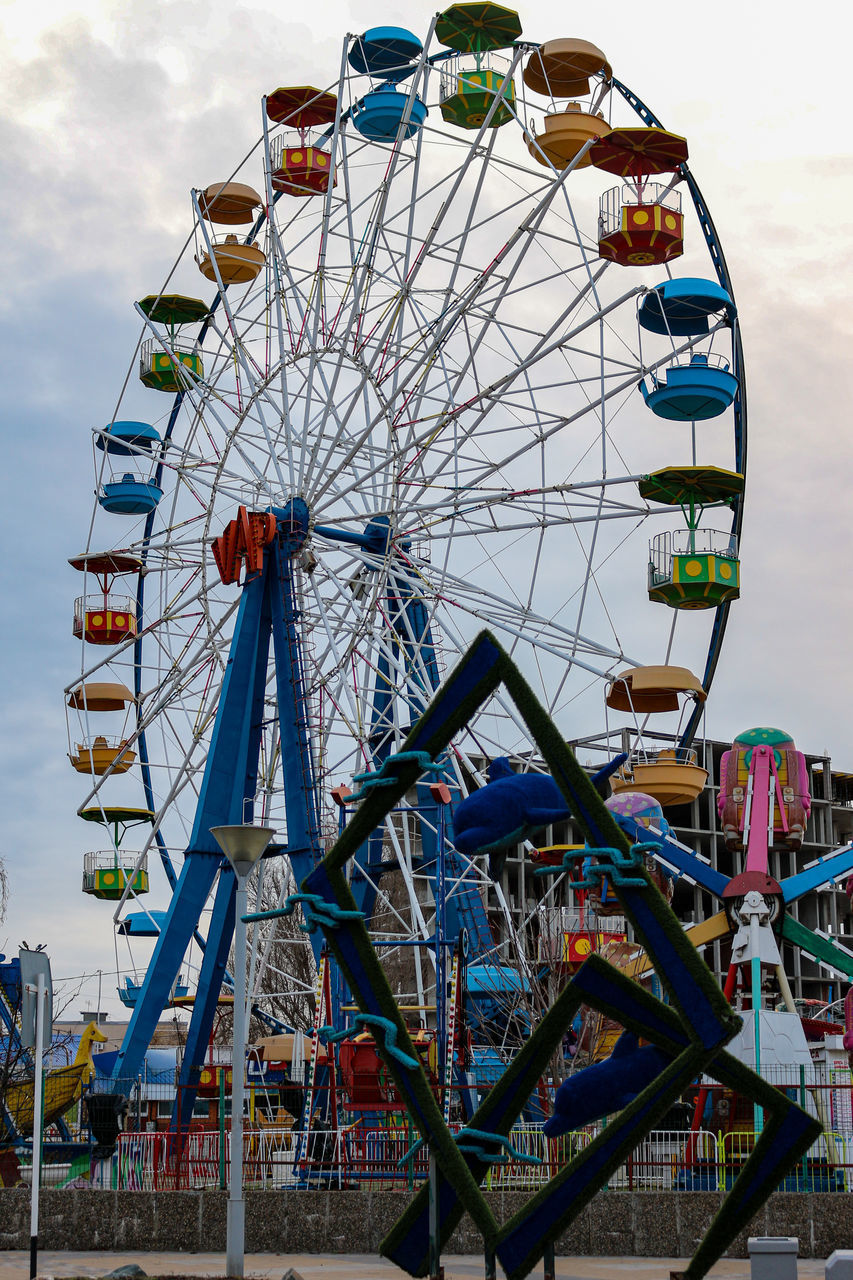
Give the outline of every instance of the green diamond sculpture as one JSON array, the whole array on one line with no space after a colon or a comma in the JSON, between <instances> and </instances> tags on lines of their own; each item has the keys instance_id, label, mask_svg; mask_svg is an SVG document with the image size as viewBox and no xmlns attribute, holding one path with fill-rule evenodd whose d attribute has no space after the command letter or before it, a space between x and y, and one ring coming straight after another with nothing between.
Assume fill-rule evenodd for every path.
<instances>
[{"instance_id":1,"label":"green diamond sculpture","mask_svg":"<svg viewBox=\"0 0 853 1280\"><path fill-rule=\"evenodd\" d=\"M320 929L346 978L383 1059L436 1166L431 1247L429 1184L421 1188L380 1246L380 1252L413 1276L425 1275L466 1210L482 1234L486 1254L497 1258L510 1280L524 1278L697 1075L706 1073L764 1107L766 1126L682 1277L691 1280L702 1278L821 1131L819 1123L724 1050L741 1025L705 963L686 938L678 920L645 871L641 848L632 849L572 752L510 658L488 632L482 632L404 741L403 749L365 780L353 817L322 863L304 880L299 894L308 927ZM515 704L599 863L603 864L638 939L649 955L670 999L667 1005L595 955L579 969L467 1125L455 1138L446 1125L346 881L345 864L424 773L436 770L436 760L476 711L501 685ZM607 1014L666 1053L668 1065L595 1139L539 1190L509 1222L500 1227L479 1187L581 1003Z\"/></svg>"}]
</instances>

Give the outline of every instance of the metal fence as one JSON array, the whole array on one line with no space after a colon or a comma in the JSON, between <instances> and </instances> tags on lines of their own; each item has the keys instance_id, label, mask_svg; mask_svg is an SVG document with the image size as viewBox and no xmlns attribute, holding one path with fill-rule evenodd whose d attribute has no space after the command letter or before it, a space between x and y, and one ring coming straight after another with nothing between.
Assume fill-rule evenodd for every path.
<instances>
[{"instance_id":1,"label":"metal fence","mask_svg":"<svg viewBox=\"0 0 853 1280\"><path fill-rule=\"evenodd\" d=\"M244 1185L256 1189L403 1189L419 1185L427 1177L427 1154L424 1148L413 1151L414 1137L406 1128L368 1128L358 1125L348 1129L303 1132L290 1129L266 1127L244 1133ZM611 1190L722 1190L730 1187L754 1148L758 1136L753 1130L721 1134L703 1130L693 1131L655 1131L649 1134L608 1182ZM221 1144L218 1130L190 1132L180 1141L169 1133L132 1133L120 1135L111 1183L119 1189L149 1191L225 1187L231 1143L227 1132ZM492 1166L485 1180L485 1188L536 1191L596 1137L595 1128L578 1131L554 1140L546 1138L540 1125L522 1125L512 1129L511 1144L517 1155ZM812 1192L853 1190L853 1134L830 1132L822 1135L780 1185L780 1189Z\"/></svg>"}]
</instances>

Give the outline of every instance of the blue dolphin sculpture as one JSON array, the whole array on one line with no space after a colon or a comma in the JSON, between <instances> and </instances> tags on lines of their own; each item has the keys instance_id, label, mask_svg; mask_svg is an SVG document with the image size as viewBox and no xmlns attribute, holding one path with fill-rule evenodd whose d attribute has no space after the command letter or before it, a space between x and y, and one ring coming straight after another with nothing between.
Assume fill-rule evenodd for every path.
<instances>
[{"instance_id":1,"label":"blue dolphin sculpture","mask_svg":"<svg viewBox=\"0 0 853 1280\"><path fill-rule=\"evenodd\" d=\"M569 819L571 815L564 796L550 775L531 773L515 774L505 757L498 757L489 766L489 783L462 800L453 813L454 845L465 856L477 854L493 855L509 849L548 825ZM592 783L599 789L607 778L628 758L623 752L592 777Z\"/></svg>"},{"instance_id":2,"label":"blue dolphin sculpture","mask_svg":"<svg viewBox=\"0 0 853 1280\"><path fill-rule=\"evenodd\" d=\"M642 1090L658 1076L672 1059L652 1045L640 1046L636 1035L625 1030L608 1059L575 1072L559 1088L556 1095L554 1113L545 1123L544 1132L549 1137L556 1137L579 1128L605 1116L620 1111L636 1098Z\"/></svg>"}]
</instances>

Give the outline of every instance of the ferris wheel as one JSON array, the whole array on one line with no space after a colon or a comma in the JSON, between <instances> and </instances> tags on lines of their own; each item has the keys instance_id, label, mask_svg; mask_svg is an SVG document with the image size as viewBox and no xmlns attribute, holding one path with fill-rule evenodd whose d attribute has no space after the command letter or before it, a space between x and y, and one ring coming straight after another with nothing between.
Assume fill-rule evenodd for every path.
<instances>
[{"instance_id":1,"label":"ferris wheel","mask_svg":"<svg viewBox=\"0 0 853 1280\"><path fill-rule=\"evenodd\" d=\"M327 87L280 87L262 99L260 139L244 162L190 193L187 246L158 289L136 305L142 330L131 376L113 421L95 430L98 493L87 551L72 562L88 576L74 619L83 648L82 678L69 688L72 764L91 781L80 811L118 832L119 810L149 834L132 858L117 847L91 867L124 932L157 937L156 967L166 918L137 901L148 884L148 855L158 853L173 891L184 853L198 847L200 815L249 585L278 547L279 578L258 608L283 612L274 655L259 649L254 767L230 821L262 821L276 830L285 865L275 906L335 837L357 775L375 770L398 749L448 670L484 625L507 648L566 737L577 738L600 727L606 690L623 667L675 661L698 671L707 694L738 580L738 538L745 466L744 379L734 297L712 221L687 164L687 150L613 74L604 54L585 40L526 41L517 14L492 3L452 5L424 35L380 26L344 43L339 74ZM435 934L435 887L424 851L442 837L420 794L378 834L359 866L375 931L386 938ZM527 730L510 702L496 694L441 762L456 796L482 784L495 756L532 769ZM455 852L449 839L448 899L481 951L513 965L509 902L491 885L506 931L487 916L485 867ZM110 739L98 715L105 709L128 717ZM115 596L121 573L137 580L132 602ZM183 933L204 945L201 907ZM136 1017L147 997L143 982L127 996ZM701 527L707 508L722 508L717 530ZM172 947L171 991L184 956ZM414 996L430 985L417 963ZM282 708L281 663L291 683Z\"/></svg>"}]
</instances>

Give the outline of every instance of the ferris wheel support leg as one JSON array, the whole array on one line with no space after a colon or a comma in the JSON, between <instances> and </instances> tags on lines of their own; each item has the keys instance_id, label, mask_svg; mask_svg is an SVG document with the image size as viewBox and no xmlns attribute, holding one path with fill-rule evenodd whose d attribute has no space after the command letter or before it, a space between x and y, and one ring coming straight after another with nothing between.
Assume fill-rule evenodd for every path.
<instances>
[{"instance_id":1,"label":"ferris wheel support leg","mask_svg":"<svg viewBox=\"0 0 853 1280\"><path fill-rule=\"evenodd\" d=\"M186 1132L191 1120L198 1086L199 1070L209 1042L235 927L236 878L230 868L223 867L220 873L195 1000L186 1042L172 1118L172 1128L179 1132Z\"/></svg>"},{"instance_id":2,"label":"ferris wheel support leg","mask_svg":"<svg viewBox=\"0 0 853 1280\"><path fill-rule=\"evenodd\" d=\"M311 749L302 653L298 630L299 613L295 596L292 554L300 544L298 526L295 537L283 533L272 543L269 596L276 675L277 710L281 745L284 799L287 824L288 851L296 883L300 883L322 857L317 796ZM301 516L295 499L288 508L291 529ZM318 934L311 936L315 959L319 964L320 944Z\"/></svg>"},{"instance_id":3,"label":"ferris wheel support leg","mask_svg":"<svg viewBox=\"0 0 853 1280\"><path fill-rule=\"evenodd\" d=\"M210 856L189 854L186 858L163 928L159 936L117 1058L113 1079L136 1079L161 1013L168 1005L169 995L212 887L221 860Z\"/></svg>"},{"instance_id":4,"label":"ferris wheel support leg","mask_svg":"<svg viewBox=\"0 0 853 1280\"><path fill-rule=\"evenodd\" d=\"M216 854L221 860L221 852L209 830L214 826L251 821L256 788L271 625L267 586L267 559L265 555L264 572L245 583L228 660L209 753L200 790L189 848L193 852Z\"/></svg>"},{"instance_id":5,"label":"ferris wheel support leg","mask_svg":"<svg viewBox=\"0 0 853 1280\"><path fill-rule=\"evenodd\" d=\"M244 585L227 665L211 745L200 789L192 833L184 864L116 1062L114 1078L136 1078L160 1015L168 1005L171 988L200 920L223 858L210 832L210 827L244 822L247 817L245 802L255 796L270 634L270 614L268 584L268 555L264 558L264 571ZM196 1065L189 1054L185 1057L185 1070ZM219 940L212 933L209 938L215 952Z\"/></svg>"}]
</instances>

